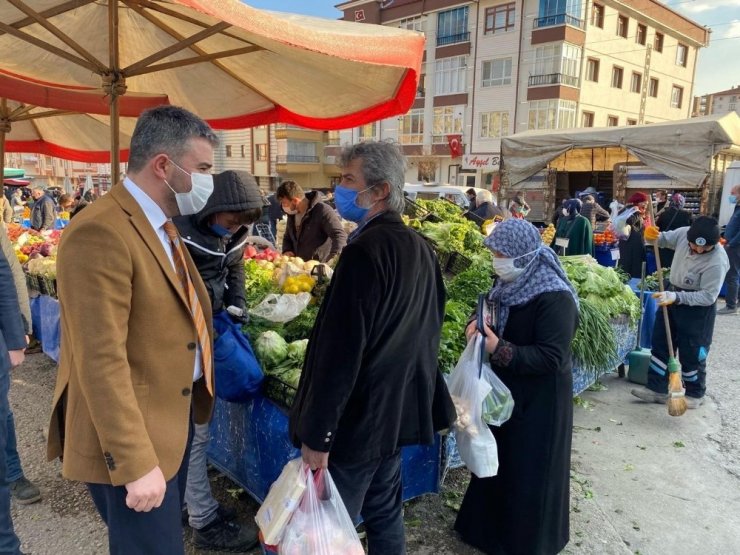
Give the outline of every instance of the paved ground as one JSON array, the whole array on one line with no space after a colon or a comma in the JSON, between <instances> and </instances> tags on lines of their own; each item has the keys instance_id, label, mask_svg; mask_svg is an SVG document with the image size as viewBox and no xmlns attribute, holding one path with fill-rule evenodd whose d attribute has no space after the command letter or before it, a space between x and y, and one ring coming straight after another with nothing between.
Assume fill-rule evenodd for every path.
<instances>
[{"instance_id":1,"label":"paved ground","mask_svg":"<svg viewBox=\"0 0 740 555\"><path fill-rule=\"evenodd\" d=\"M709 401L706 405L679 418L670 418L664 406L640 404L629 396L630 383L613 375L603 377L604 390L585 393L575 408L572 481L571 540L564 554L720 555L740 553L740 439L740 378L736 369L740 330L740 317L718 317L714 344L710 357ZM83 488L60 479L58 463L45 463L43 430L46 426L55 374L54 364L38 353L12 374L11 403L16 414L20 450L26 474L42 488L43 502L29 506L13 506L12 513L25 553L64 555L106 554L105 532ZM477 552L460 543L451 528L467 479L464 469L449 473L441 496L429 496L407 504L406 519L410 553L417 555L461 555ZM225 478L214 475L214 490L219 499L240 509L243 521L250 521L257 506ZM189 547L188 553L200 553Z\"/></svg>"}]
</instances>

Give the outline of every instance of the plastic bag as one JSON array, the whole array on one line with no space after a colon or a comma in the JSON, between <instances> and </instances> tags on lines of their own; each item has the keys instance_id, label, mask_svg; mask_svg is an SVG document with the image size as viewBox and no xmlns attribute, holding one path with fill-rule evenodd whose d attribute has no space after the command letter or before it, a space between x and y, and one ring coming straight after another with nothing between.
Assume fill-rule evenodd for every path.
<instances>
[{"instance_id":1,"label":"plastic bag","mask_svg":"<svg viewBox=\"0 0 740 555\"><path fill-rule=\"evenodd\" d=\"M496 441L491 431L483 420L482 408L484 401L491 391L491 384L481 370L488 368L480 358L482 336L476 334L468 343L450 377L449 391L457 412L457 419L454 425L456 441L461 459L472 473L481 478L496 476L498 468L498 458Z\"/></svg>"},{"instance_id":2,"label":"plastic bag","mask_svg":"<svg viewBox=\"0 0 740 555\"><path fill-rule=\"evenodd\" d=\"M248 339L241 330L241 325L233 321L226 311L219 311L213 318L213 327L217 335L214 341L214 357L216 389L216 395L220 398L230 402L247 402L258 392L265 376Z\"/></svg>"},{"instance_id":3,"label":"plastic bag","mask_svg":"<svg viewBox=\"0 0 740 555\"><path fill-rule=\"evenodd\" d=\"M292 460L286 464L277 480L272 485L264 501L257 512L255 519L262 533L264 543L270 545L276 545L283 535L286 527L303 496L306 488L308 470L300 457Z\"/></svg>"},{"instance_id":4,"label":"plastic bag","mask_svg":"<svg viewBox=\"0 0 740 555\"><path fill-rule=\"evenodd\" d=\"M615 235L620 239L628 239L631 233L631 226L627 225L627 220L637 211L637 207L631 207L612 219L611 228Z\"/></svg>"},{"instance_id":5,"label":"plastic bag","mask_svg":"<svg viewBox=\"0 0 740 555\"><path fill-rule=\"evenodd\" d=\"M364 555L364 550L351 519L328 470L318 470L313 473L309 472L305 491L297 508L287 526L279 543L279 554L284 555Z\"/></svg>"},{"instance_id":6,"label":"plastic bag","mask_svg":"<svg viewBox=\"0 0 740 555\"><path fill-rule=\"evenodd\" d=\"M263 301L249 311L251 315L262 318L275 323L285 323L290 321L297 317L308 305L311 299L310 293L304 292L296 294L281 294L283 295L271 294L267 295Z\"/></svg>"},{"instance_id":7,"label":"plastic bag","mask_svg":"<svg viewBox=\"0 0 740 555\"><path fill-rule=\"evenodd\" d=\"M486 396L483 402L482 411L482 417L484 422L489 425L500 426L510 418L513 412L514 406L514 399L508 387L504 384L487 364L484 364L482 371L483 376L491 387L491 391Z\"/></svg>"}]
</instances>

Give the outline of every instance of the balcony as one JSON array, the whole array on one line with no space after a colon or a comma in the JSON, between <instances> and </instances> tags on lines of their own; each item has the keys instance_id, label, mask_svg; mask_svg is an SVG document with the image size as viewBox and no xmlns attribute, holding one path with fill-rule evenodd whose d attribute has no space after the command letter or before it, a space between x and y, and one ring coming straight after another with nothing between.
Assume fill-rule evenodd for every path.
<instances>
[{"instance_id":1,"label":"balcony","mask_svg":"<svg viewBox=\"0 0 740 555\"><path fill-rule=\"evenodd\" d=\"M439 47L446 46L458 43L469 42L470 40L470 32L461 33L450 35L438 36L436 40L436 46Z\"/></svg>"},{"instance_id":2,"label":"balcony","mask_svg":"<svg viewBox=\"0 0 740 555\"><path fill-rule=\"evenodd\" d=\"M316 164L320 163L320 159L318 156L296 155L277 155L277 163L282 164L292 163L305 164Z\"/></svg>"},{"instance_id":3,"label":"balcony","mask_svg":"<svg viewBox=\"0 0 740 555\"><path fill-rule=\"evenodd\" d=\"M566 13L562 13L538 18L534 20L534 28L537 29L546 27L550 27L562 25L568 25L582 29L584 28L584 20L577 18Z\"/></svg>"},{"instance_id":4,"label":"balcony","mask_svg":"<svg viewBox=\"0 0 740 555\"><path fill-rule=\"evenodd\" d=\"M554 74L535 75L529 76L528 83L528 87L554 85L565 85L573 87L579 87L579 81L578 77L567 75L560 73L552 73Z\"/></svg>"}]
</instances>

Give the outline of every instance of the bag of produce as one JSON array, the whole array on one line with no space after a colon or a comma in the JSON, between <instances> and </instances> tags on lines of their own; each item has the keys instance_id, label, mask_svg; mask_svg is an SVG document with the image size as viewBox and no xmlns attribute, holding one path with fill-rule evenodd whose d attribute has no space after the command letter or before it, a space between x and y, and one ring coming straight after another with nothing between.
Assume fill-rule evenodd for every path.
<instances>
[{"instance_id":1,"label":"bag of produce","mask_svg":"<svg viewBox=\"0 0 740 555\"><path fill-rule=\"evenodd\" d=\"M482 374L492 389L485 398L483 402L482 411L482 417L484 422L489 425L501 426L504 423L511 417L514 406L514 400L510 391L506 385L502 382L488 364L483 364Z\"/></svg>"},{"instance_id":2,"label":"bag of produce","mask_svg":"<svg viewBox=\"0 0 740 555\"><path fill-rule=\"evenodd\" d=\"M290 321L297 317L308 305L311 299L310 293L304 292L296 294L284 294L280 295L274 294L267 295L264 300L249 311L251 315L262 318L271 322L280 323L285 323Z\"/></svg>"},{"instance_id":3,"label":"bag of produce","mask_svg":"<svg viewBox=\"0 0 740 555\"><path fill-rule=\"evenodd\" d=\"M266 545L276 545L280 540L291 517L297 508L306 488L308 470L299 457L287 463L276 481L272 484L266 497L256 514L255 520L259 527Z\"/></svg>"},{"instance_id":4,"label":"bag of produce","mask_svg":"<svg viewBox=\"0 0 740 555\"><path fill-rule=\"evenodd\" d=\"M469 342L450 376L448 388L457 412L457 419L454 425L455 435L458 449L461 459L472 473L481 478L496 476L498 468L497 444L493 435L483 419L483 405L491 390L491 386L484 372L487 368L492 374L490 367L481 360L481 348L482 336L476 334Z\"/></svg>"},{"instance_id":5,"label":"bag of produce","mask_svg":"<svg viewBox=\"0 0 740 555\"><path fill-rule=\"evenodd\" d=\"M364 555L364 550L351 519L328 470L318 470L313 473L309 470L305 490L298 506L284 531L278 546L280 555Z\"/></svg>"},{"instance_id":6,"label":"bag of produce","mask_svg":"<svg viewBox=\"0 0 740 555\"><path fill-rule=\"evenodd\" d=\"M247 402L258 392L263 381L264 377L260 364L256 357L248 338L242 333L241 325L232 321L226 311L219 311L213 318L213 326L217 335L214 341L214 356L216 388L216 393L218 397L230 402Z\"/></svg>"},{"instance_id":7,"label":"bag of produce","mask_svg":"<svg viewBox=\"0 0 740 555\"><path fill-rule=\"evenodd\" d=\"M637 207L632 207L613 218L610 228L614 235L619 239L628 239L631 233L631 227L627 224L627 220L637 211Z\"/></svg>"}]
</instances>

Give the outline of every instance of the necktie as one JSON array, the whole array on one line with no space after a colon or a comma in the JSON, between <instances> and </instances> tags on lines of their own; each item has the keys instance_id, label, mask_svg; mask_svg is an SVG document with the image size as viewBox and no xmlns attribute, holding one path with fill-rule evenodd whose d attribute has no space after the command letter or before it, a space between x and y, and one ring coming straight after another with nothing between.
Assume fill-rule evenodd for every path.
<instances>
[{"instance_id":1,"label":"necktie","mask_svg":"<svg viewBox=\"0 0 740 555\"><path fill-rule=\"evenodd\" d=\"M183 290L189 301L191 315L197 331L200 347L202 368L208 390L213 396L212 361L212 352L210 340L202 308L186 266L180 238L175 225L170 220L164 223L164 229L170 241L174 265Z\"/></svg>"}]
</instances>

